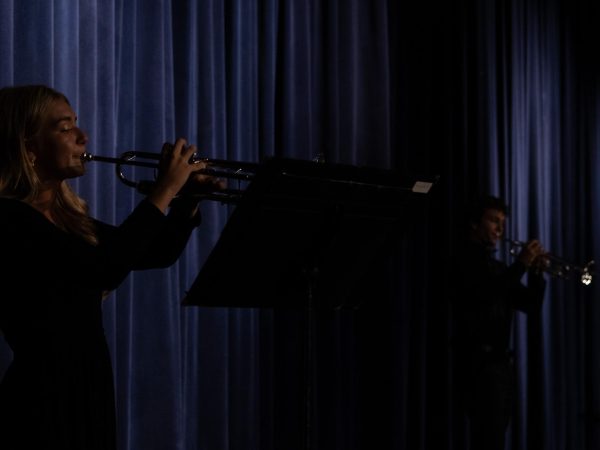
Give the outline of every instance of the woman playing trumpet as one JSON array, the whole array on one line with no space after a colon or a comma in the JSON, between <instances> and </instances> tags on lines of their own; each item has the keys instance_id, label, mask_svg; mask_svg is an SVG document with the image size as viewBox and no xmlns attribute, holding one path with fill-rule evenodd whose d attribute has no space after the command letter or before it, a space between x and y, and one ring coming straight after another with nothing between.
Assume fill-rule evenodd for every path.
<instances>
[{"instance_id":1,"label":"woman playing trumpet","mask_svg":"<svg viewBox=\"0 0 600 450\"><path fill-rule=\"evenodd\" d=\"M87 135L78 127L75 113L64 95L45 86L20 86L0 89L0 249L0 280L3 290L0 299L0 327L15 356L0 385L0 448L9 450L38 448L83 449L115 449L115 415L112 371L102 324L101 302L104 292L115 289L131 270L166 267L175 262L200 219L196 200L174 200L185 183L218 184L213 178L194 173L205 166L201 164L190 165L189 161L196 148L179 139L172 145L165 145L158 178L153 190L120 226L116 227L97 221L88 215L86 205L68 186L67 180L84 175L86 168L80 156L86 151Z\"/></svg>"}]
</instances>

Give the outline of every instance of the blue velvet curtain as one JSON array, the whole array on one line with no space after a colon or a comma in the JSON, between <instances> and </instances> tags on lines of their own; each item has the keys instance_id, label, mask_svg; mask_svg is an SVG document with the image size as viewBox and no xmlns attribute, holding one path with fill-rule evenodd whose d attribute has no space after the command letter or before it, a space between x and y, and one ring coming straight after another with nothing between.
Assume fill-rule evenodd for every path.
<instances>
[{"instance_id":1,"label":"blue velvet curtain","mask_svg":"<svg viewBox=\"0 0 600 450\"><path fill-rule=\"evenodd\" d=\"M181 307L181 301L217 240L233 208L215 203L202 203L204 221L177 264L170 269L135 273L105 301L105 328L114 358L120 449L456 449L465 448L465 424L456 411L452 388L446 267L465 202L481 191L502 195L511 205L508 233L516 239L539 237L550 251L581 264L599 254L600 203L598 110L600 69L597 57L599 7L591 0L460 0L435 7L401 1L187 0L0 0L0 86L42 82L66 93L90 137L89 152L113 157L130 148L158 152L162 143L183 136L211 158L251 161L274 155L311 160L321 153L327 161L399 169L409 173L441 175L429 201L408 212L406 223L356 294L363 301L358 309L320 312L317 325L317 364L310 376L313 390L307 398L304 385L306 316L298 310ZM540 317L516 317L514 338L519 366L519 404L509 432L509 449L596 449L600 444L600 392L598 287L552 279ZM117 181L112 167L91 163L87 175L73 183L96 217L111 223L121 222L141 197ZM3 342L0 348L0 374L10 361L11 353Z\"/></svg>"}]
</instances>

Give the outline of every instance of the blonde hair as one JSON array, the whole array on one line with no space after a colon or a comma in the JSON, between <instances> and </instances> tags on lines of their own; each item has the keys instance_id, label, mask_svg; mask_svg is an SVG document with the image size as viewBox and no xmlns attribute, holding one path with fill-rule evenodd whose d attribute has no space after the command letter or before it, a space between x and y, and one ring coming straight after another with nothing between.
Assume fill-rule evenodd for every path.
<instances>
[{"instance_id":1,"label":"blonde hair","mask_svg":"<svg viewBox=\"0 0 600 450\"><path fill-rule=\"evenodd\" d=\"M7 87L0 89L0 197L17 199L31 204L37 197L40 191L41 183L27 154L26 141L36 136L40 131L50 104L57 100L69 101L61 92L42 85L25 86ZM66 181L62 181L59 188L53 213L57 225L65 231L79 236L93 244L98 243L93 220L89 217L87 205L71 188Z\"/></svg>"}]
</instances>

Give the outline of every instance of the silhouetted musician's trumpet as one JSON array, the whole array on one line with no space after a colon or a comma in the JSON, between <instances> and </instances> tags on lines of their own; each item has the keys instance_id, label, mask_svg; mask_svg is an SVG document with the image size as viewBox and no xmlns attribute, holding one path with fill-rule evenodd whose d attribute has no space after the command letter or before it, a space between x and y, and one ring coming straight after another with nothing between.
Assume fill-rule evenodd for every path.
<instances>
[{"instance_id":1,"label":"silhouetted musician's trumpet","mask_svg":"<svg viewBox=\"0 0 600 450\"><path fill-rule=\"evenodd\" d=\"M118 157L110 157L93 155L86 152L81 157L83 162L94 161L115 164L117 177L125 184L136 189L142 193L147 193L156 182L152 180L135 181L126 177L123 172L123 166L133 166L154 169L159 169L160 153L136 151L128 151L123 153ZM241 181L250 181L254 178L258 164L246 162L232 162L224 160L203 158L199 159L194 158L190 160L190 165L202 162L206 163L207 167L197 172L217 178L231 179ZM192 196L202 199L218 201L225 203L237 203L244 192L240 189L222 189L207 191L206 187L202 186L196 191L190 192L188 187L181 195Z\"/></svg>"},{"instance_id":2,"label":"silhouetted musician's trumpet","mask_svg":"<svg viewBox=\"0 0 600 450\"><path fill-rule=\"evenodd\" d=\"M592 281L594 273L592 269L595 264L593 260L582 266L575 265L551 253L546 253L541 257L539 268L553 277L565 279L569 279L573 273L577 273L581 282L585 285L590 285ZM510 244L509 251L511 255L516 256L520 253L521 249L526 245L526 242L507 238L503 240Z\"/></svg>"}]
</instances>

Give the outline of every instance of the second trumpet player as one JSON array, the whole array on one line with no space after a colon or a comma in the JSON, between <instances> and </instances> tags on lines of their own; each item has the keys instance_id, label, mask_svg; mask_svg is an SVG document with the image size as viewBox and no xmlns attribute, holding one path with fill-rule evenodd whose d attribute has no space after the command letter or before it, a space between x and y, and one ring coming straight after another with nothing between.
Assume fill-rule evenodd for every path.
<instances>
[{"instance_id":1,"label":"second trumpet player","mask_svg":"<svg viewBox=\"0 0 600 450\"><path fill-rule=\"evenodd\" d=\"M514 407L515 395L515 375L512 332L514 315L516 310L529 314L539 314L543 301L545 289L544 272L537 269L542 263L546 253L541 243L535 239L523 244L509 265L497 259L495 253L504 233L508 209L501 199L487 196L477 201L469 210L462 239L458 246L459 252L452 264L453 274L452 306L453 328L453 364L455 371L456 392L469 422L471 448L499 449L504 448L506 430ZM527 272L527 283L520 281Z\"/></svg>"}]
</instances>

